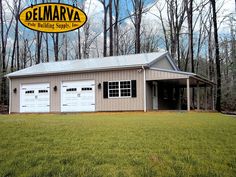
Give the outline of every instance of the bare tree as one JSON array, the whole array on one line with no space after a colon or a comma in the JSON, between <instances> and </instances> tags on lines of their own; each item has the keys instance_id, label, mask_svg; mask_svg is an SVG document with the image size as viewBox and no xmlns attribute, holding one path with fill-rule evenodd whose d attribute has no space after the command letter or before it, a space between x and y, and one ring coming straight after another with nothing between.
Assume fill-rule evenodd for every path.
<instances>
[{"instance_id":1,"label":"bare tree","mask_svg":"<svg viewBox=\"0 0 236 177\"><path fill-rule=\"evenodd\" d=\"M215 52L216 69L217 86L217 90L216 105L216 110L221 111L221 77L220 56L219 49L218 34L217 17L216 7L216 3L215 0L210 0L212 6L213 22L214 30Z\"/></svg>"},{"instance_id":2,"label":"bare tree","mask_svg":"<svg viewBox=\"0 0 236 177\"><path fill-rule=\"evenodd\" d=\"M107 55L107 15L109 4L107 6L106 1L107 0L98 0L102 3L104 12L103 25L103 56L106 57Z\"/></svg>"},{"instance_id":3,"label":"bare tree","mask_svg":"<svg viewBox=\"0 0 236 177\"><path fill-rule=\"evenodd\" d=\"M55 61L59 61L59 33L55 33L51 34L51 35L53 42L54 55Z\"/></svg>"},{"instance_id":4,"label":"bare tree","mask_svg":"<svg viewBox=\"0 0 236 177\"><path fill-rule=\"evenodd\" d=\"M19 33L18 24L20 8L20 0L18 1L19 0L14 0L13 3L13 7L11 7L11 6L6 0L7 5L11 12L13 17L14 17L15 21L14 39L13 47L12 49L11 66L11 71L14 71L15 67L14 69L14 62L16 61L16 69L19 70L20 66L19 55ZM16 54L16 60L15 59L15 52Z\"/></svg>"},{"instance_id":5,"label":"bare tree","mask_svg":"<svg viewBox=\"0 0 236 177\"><path fill-rule=\"evenodd\" d=\"M120 1L118 0L114 0L115 16L114 32L114 54L117 55L119 54L119 28L118 23L119 17L119 13L120 7L119 9L120 3Z\"/></svg>"},{"instance_id":6,"label":"bare tree","mask_svg":"<svg viewBox=\"0 0 236 177\"><path fill-rule=\"evenodd\" d=\"M192 72L194 72L194 61L193 46L193 16L192 18L193 14L193 1L191 0L190 1L186 1L187 5L186 3L187 8L188 30L188 37L189 43L188 41L189 45L188 50L189 50L188 55L191 65L190 70Z\"/></svg>"},{"instance_id":7,"label":"bare tree","mask_svg":"<svg viewBox=\"0 0 236 177\"><path fill-rule=\"evenodd\" d=\"M111 0L109 0L109 38L110 36L109 43L110 43L109 48L110 48L109 53L110 56L113 56L113 14L112 16L113 1Z\"/></svg>"},{"instance_id":8,"label":"bare tree","mask_svg":"<svg viewBox=\"0 0 236 177\"><path fill-rule=\"evenodd\" d=\"M44 36L45 43L46 47L46 62L49 62L49 43L48 38L48 34L47 32Z\"/></svg>"},{"instance_id":9,"label":"bare tree","mask_svg":"<svg viewBox=\"0 0 236 177\"><path fill-rule=\"evenodd\" d=\"M1 24L0 22L1 28L1 48L2 48L1 52L2 68L2 73L5 74L6 72L6 48L4 40L4 28L3 11L3 7L2 0L0 0L0 20ZM4 104L7 104L6 93L6 78L4 77L2 77L1 90L1 99Z\"/></svg>"},{"instance_id":10,"label":"bare tree","mask_svg":"<svg viewBox=\"0 0 236 177\"><path fill-rule=\"evenodd\" d=\"M144 6L144 0L133 0L131 1L133 6L134 12L134 19L131 18L135 28L135 53L140 53L141 49L141 25L142 17L142 13Z\"/></svg>"},{"instance_id":11,"label":"bare tree","mask_svg":"<svg viewBox=\"0 0 236 177\"><path fill-rule=\"evenodd\" d=\"M169 51L169 42L167 33L166 26L164 22L163 15L162 17L163 10L165 6L164 4L162 7L159 7L158 3L155 7L156 7L158 11L158 15L155 14L150 12L150 13L158 18L161 22L162 29L164 34L164 38L166 50Z\"/></svg>"},{"instance_id":12,"label":"bare tree","mask_svg":"<svg viewBox=\"0 0 236 177\"><path fill-rule=\"evenodd\" d=\"M64 32L63 37L63 41L62 39L63 43L63 60L68 60L68 38L66 34Z\"/></svg>"},{"instance_id":13,"label":"bare tree","mask_svg":"<svg viewBox=\"0 0 236 177\"><path fill-rule=\"evenodd\" d=\"M166 0L167 8L167 13L169 28L169 34L170 38L169 42L170 48L170 52L173 58L176 58L177 55L178 66L181 68L180 61L180 32L182 28L183 23L185 19L185 15L186 9L185 1L170 0Z\"/></svg>"}]
</instances>

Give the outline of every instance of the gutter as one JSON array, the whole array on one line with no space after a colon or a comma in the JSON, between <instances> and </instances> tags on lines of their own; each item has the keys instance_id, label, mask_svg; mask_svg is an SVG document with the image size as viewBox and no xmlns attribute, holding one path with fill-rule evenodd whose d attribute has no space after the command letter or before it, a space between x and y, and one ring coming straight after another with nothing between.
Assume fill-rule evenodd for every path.
<instances>
[{"instance_id":1,"label":"gutter","mask_svg":"<svg viewBox=\"0 0 236 177\"><path fill-rule=\"evenodd\" d=\"M191 76L194 78L201 81L209 84L210 85L214 86L217 84L203 77L196 74L197 75Z\"/></svg>"},{"instance_id":2,"label":"gutter","mask_svg":"<svg viewBox=\"0 0 236 177\"><path fill-rule=\"evenodd\" d=\"M9 112L7 113L11 114L11 109L12 105L11 107L12 103L11 104L12 100L11 102L12 98L11 100L12 95L11 93L12 87L12 83L10 82L12 82L10 78L8 77L7 77L9 80Z\"/></svg>"}]
</instances>

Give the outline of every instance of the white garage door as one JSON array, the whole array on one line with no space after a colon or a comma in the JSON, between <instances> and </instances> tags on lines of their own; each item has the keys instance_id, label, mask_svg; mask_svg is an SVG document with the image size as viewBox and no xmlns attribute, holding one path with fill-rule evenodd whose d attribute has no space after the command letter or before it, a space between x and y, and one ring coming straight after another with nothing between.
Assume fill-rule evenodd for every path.
<instances>
[{"instance_id":1,"label":"white garage door","mask_svg":"<svg viewBox=\"0 0 236 177\"><path fill-rule=\"evenodd\" d=\"M95 111L95 81L65 81L67 82L62 82L61 89L61 112L91 112Z\"/></svg>"},{"instance_id":2,"label":"white garage door","mask_svg":"<svg viewBox=\"0 0 236 177\"><path fill-rule=\"evenodd\" d=\"M49 112L50 108L50 88L49 83L41 83L39 84L25 84L21 85L20 96L20 112Z\"/></svg>"}]
</instances>

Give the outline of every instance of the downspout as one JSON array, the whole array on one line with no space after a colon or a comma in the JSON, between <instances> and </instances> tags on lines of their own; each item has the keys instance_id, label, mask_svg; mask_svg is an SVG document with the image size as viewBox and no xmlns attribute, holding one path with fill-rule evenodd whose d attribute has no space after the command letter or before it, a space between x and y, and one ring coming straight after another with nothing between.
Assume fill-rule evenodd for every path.
<instances>
[{"instance_id":1,"label":"downspout","mask_svg":"<svg viewBox=\"0 0 236 177\"><path fill-rule=\"evenodd\" d=\"M11 79L8 77L7 77L9 81L9 114L11 114L11 99L12 101L11 96L11 89L12 91L11 86L12 88Z\"/></svg>"},{"instance_id":2,"label":"downspout","mask_svg":"<svg viewBox=\"0 0 236 177\"><path fill-rule=\"evenodd\" d=\"M143 76L143 87L144 95L143 93L144 100L143 98L144 102L144 106L143 104L144 108L144 112L148 111L146 109L146 71L144 67L145 66L142 66L143 72L144 73Z\"/></svg>"}]
</instances>

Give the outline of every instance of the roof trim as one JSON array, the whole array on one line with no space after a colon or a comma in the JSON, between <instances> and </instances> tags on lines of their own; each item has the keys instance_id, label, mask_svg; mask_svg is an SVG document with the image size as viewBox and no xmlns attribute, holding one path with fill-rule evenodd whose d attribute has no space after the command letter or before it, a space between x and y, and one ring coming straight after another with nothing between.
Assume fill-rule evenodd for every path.
<instances>
[{"instance_id":1,"label":"roof trim","mask_svg":"<svg viewBox=\"0 0 236 177\"><path fill-rule=\"evenodd\" d=\"M146 67L145 68L148 66L144 65L137 65L135 66L131 66L133 67L129 66L117 67L111 67L113 68L109 67L96 69L93 70L91 69L86 70L82 70L78 71L78 70L71 71L59 72L53 72L41 73L37 73L29 75L28 74L24 75L10 76L9 76L10 74L5 75L4 77L7 77L8 79L13 78L27 77L38 76L52 75L61 74L59 75L66 74L73 74L78 73L93 72L106 71L111 70L115 71L113 70L119 70L123 68L126 69L134 69Z\"/></svg>"},{"instance_id":2,"label":"roof trim","mask_svg":"<svg viewBox=\"0 0 236 177\"><path fill-rule=\"evenodd\" d=\"M152 52L154 53L150 53L132 54L128 55L112 56L100 58L92 58L84 60L80 60L64 61L55 62L54 66L54 62L44 63L42 63L28 67L8 74L4 76L6 77L20 77L27 76L44 75L58 73L64 73L92 71L107 70L117 69L134 68L144 66L148 68L149 68L148 64L160 58L160 56L164 56L168 54L168 52Z\"/></svg>"},{"instance_id":3,"label":"roof trim","mask_svg":"<svg viewBox=\"0 0 236 177\"><path fill-rule=\"evenodd\" d=\"M162 57L167 55L169 53L167 52L164 53L160 56L151 62L147 64L149 65L147 66L151 67L153 64L162 59Z\"/></svg>"},{"instance_id":4,"label":"roof trim","mask_svg":"<svg viewBox=\"0 0 236 177\"><path fill-rule=\"evenodd\" d=\"M166 57L170 64L173 68L175 71L179 71L179 69L173 60L169 53L170 52L165 52L164 54L160 56L156 59L152 61L152 62L147 65L151 68L152 65L158 61L162 59L162 57L166 56Z\"/></svg>"},{"instance_id":5,"label":"roof trim","mask_svg":"<svg viewBox=\"0 0 236 177\"><path fill-rule=\"evenodd\" d=\"M215 85L217 84L213 82L202 76L195 74L197 75L191 77L197 80L200 80L201 82L206 83L213 86L214 85Z\"/></svg>"},{"instance_id":6,"label":"roof trim","mask_svg":"<svg viewBox=\"0 0 236 177\"><path fill-rule=\"evenodd\" d=\"M167 57L169 61L173 67L173 69L174 67L176 71L180 71L178 67L173 60L173 59L170 55L168 51L167 56Z\"/></svg>"},{"instance_id":7,"label":"roof trim","mask_svg":"<svg viewBox=\"0 0 236 177\"><path fill-rule=\"evenodd\" d=\"M154 70L166 72L170 72L174 73L183 74L189 76L189 77L200 81L204 83L206 83L210 85L216 85L215 83L202 76L198 75L194 73L188 72L179 71L171 70L156 68L154 68L154 67L149 69Z\"/></svg>"},{"instance_id":8,"label":"roof trim","mask_svg":"<svg viewBox=\"0 0 236 177\"><path fill-rule=\"evenodd\" d=\"M171 70L158 68L150 67L151 70L154 70L166 72L170 72L175 73L182 74L190 76L192 76L196 75L196 74L188 72L185 72L177 70Z\"/></svg>"}]
</instances>

